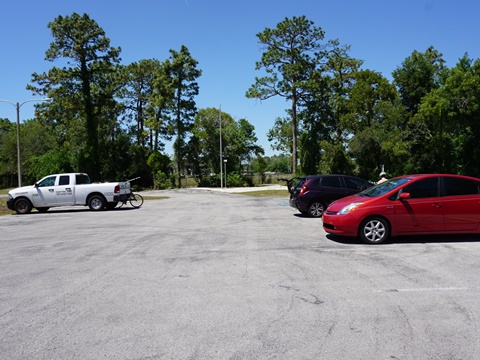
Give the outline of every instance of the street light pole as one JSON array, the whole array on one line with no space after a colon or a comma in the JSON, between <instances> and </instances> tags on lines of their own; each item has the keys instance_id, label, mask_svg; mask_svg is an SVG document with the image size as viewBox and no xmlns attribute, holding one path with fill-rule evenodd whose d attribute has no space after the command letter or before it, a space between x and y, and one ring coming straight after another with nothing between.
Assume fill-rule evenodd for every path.
<instances>
[{"instance_id":1,"label":"street light pole","mask_svg":"<svg viewBox=\"0 0 480 360\"><path fill-rule=\"evenodd\" d=\"M221 184L220 182L221 188L223 188L223 182L222 161L223 157L222 150L223 149L222 142L222 121L221 106L220 104L219 111L219 141L220 147L219 151L220 155L220 176Z\"/></svg>"},{"instance_id":2,"label":"street light pole","mask_svg":"<svg viewBox=\"0 0 480 360\"><path fill-rule=\"evenodd\" d=\"M227 159L225 159L223 160L225 169L224 171L225 177L225 188L227 188L227 172L226 168L227 164Z\"/></svg>"},{"instance_id":3,"label":"street light pole","mask_svg":"<svg viewBox=\"0 0 480 360\"><path fill-rule=\"evenodd\" d=\"M20 107L26 103L28 102L41 101L51 101L51 99L49 98L43 98L41 99L33 99L27 100L21 103L18 102L14 103L10 101L6 100L0 100L0 102L5 102L10 104L16 108L17 134L17 159L18 179L18 186L21 187L22 185L22 180L21 157L20 134Z\"/></svg>"}]
</instances>

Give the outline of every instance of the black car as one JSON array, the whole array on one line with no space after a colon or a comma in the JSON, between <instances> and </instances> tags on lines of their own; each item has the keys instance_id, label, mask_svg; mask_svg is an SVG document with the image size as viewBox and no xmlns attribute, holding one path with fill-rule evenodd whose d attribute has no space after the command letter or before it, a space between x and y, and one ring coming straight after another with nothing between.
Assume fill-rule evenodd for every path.
<instances>
[{"instance_id":1,"label":"black car","mask_svg":"<svg viewBox=\"0 0 480 360\"><path fill-rule=\"evenodd\" d=\"M373 185L372 183L357 177L345 175L314 175L292 179L289 185L290 199L289 203L291 207L298 209L302 214L314 217L321 217L324 211L330 203L341 198L357 193Z\"/></svg>"}]
</instances>

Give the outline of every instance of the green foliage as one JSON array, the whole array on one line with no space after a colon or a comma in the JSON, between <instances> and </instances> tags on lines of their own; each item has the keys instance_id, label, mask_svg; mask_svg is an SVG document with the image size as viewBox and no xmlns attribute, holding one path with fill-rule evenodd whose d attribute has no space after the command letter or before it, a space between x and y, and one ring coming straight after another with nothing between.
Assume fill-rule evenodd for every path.
<instances>
[{"instance_id":1,"label":"green foliage","mask_svg":"<svg viewBox=\"0 0 480 360\"><path fill-rule=\"evenodd\" d=\"M253 171L259 174L262 174L266 172L267 170L268 164L267 160L263 157L262 156L258 156L256 159L256 162L252 164Z\"/></svg>"},{"instance_id":2,"label":"green foliage","mask_svg":"<svg viewBox=\"0 0 480 360\"><path fill-rule=\"evenodd\" d=\"M110 47L110 41L97 23L86 14L82 16L74 13L70 16L60 16L48 24L52 34L53 40L45 55L46 61L64 60L66 66L60 67L53 67L48 73L38 74L32 74L32 83L38 83L37 87L31 85L26 88L38 94L54 98L55 102L53 106L45 106L42 116L52 127L59 130L58 136L71 143L84 144L81 154L80 164L88 171L93 181L99 180L101 176L102 160L99 135L100 129L108 124L109 118L114 111L115 102L113 100L115 86L112 83L112 77L120 60L119 56L120 48ZM77 139L72 133L85 134ZM73 125L73 131L70 131L70 125Z\"/></svg>"},{"instance_id":3,"label":"green foliage","mask_svg":"<svg viewBox=\"0 0 480 360\"><path fill-rule=\"evenodd\" d=\"M242 175L238 173L227 173L227 177L226 186L229 187L244 187L248 186L248 183Z\"/></svg>"},{"instance_id":4,"label":"green foliage","mask_svg":"<svg viewBox=\"0 0 480 360\"><path fill-rule=\"evenodd\" d=\"M199 110L195 117L192 129L192 137L189 144L189 152L188 161L192 163L196 162L196 166L193 173L200 178L207 177L211 173L220 173L220 130L222 133L222 155L226 146L228 146L227 139L232 138L229 134L234 126L235 120L229 114L222 112L219 109L209 108ZM221 122L221 131L220 128L220 120Z\"/></svg>"},{"instance_id":5,"label":"green foliage","mask_svg":"<svg viewBox=\"0 0 480 360\"><path fill-rule=\"evenodd\" d=\"M409 167L419 172L433 171L438 172L455 172L480 176L478 144L480 140L480 125L478 113L480 106L480 60L472 61L466 54L459 62L455 68L451 69L443 79L444 85L431 91L423 97L417 112L410 121L409 126L416 130L417 136L411 135L412 161Z\"/></svg>"},{"instance_id":6,"label":"green foliage","mask_svg":"<svg viewBox=\"0 0 480 360\"><path fill-rule=\"evenodd\" d=\"M53 149L41 155L30 157L28 161L28 171L24 171L24 176L27 183L32 184L38 180L50 174L73 172L77 171L73 168L72 164L74 160L72 154L58 149Z\"/></svg>"},{"instance_id":7,"label":"green foliage","mask_svg":"<svg viewBox=\"0 0 480 360\"><path fill-rule=\"evenodd\" d=\"M263 157L262 156L258 156L256 159L256 161L252 163L252 169L255 173L259 174L261 178L261 182L263 183L265 179L265 173L267 169L268 164L267 160Z\"/></svg>"},{"instance_id":8,"label":"green foliage","mask_svg":"<svg viewBox=\"0 0 480 360\"><path fill-rule=\"evenodd\" d=\"M168 189L172 187L171 177L170 177L165 173L160 170L156 172L155 177L154 183L155 189Z\"/></svg>"},{"instance_id":9,"label":"green foliage","mask_svg":"<svg viewBox=\"0 0 480 360\"><path fill-rule=\"evenodd\" d=\"M60 169L64 169L69 172L73 170L74 161L68 149L55 148L55 138L49 131L36 120L27 120L20 124L21 132L21 138L20 142L21 146L22 170L24 182L30 184L42 177L48 174L49 168L53 171L52 173L58 173ZM44 165L45 170L41 169Z\"/></svg>"},{"instance_id":10,"label":"green foliage","mask_svg":"<svg viewBox=\"0 0 480 360\"><path fill-rule=\"evenodd\" d=\"M202 178L197 178L197 183L199 187L220 187L221 183L220 178L220 174L214 174L216 175L201 177Z\"/></svg>"},{"instance_id":11,"label":"green foliage","mask_svg":"<svg viewBox=\"0 0 480 360\"><path fill-rule=\"evenodd\" d=\"M152 152L148 157L147 164L153 172L154 173L156 173L160 171L166 174L170 173L171 160L168 156L158 152Z\"/></svg>"},{"instance_id":12,"label":"green foliage","mask_svg":"<svg viewBox=\"0 0 480 360\"><path fill-rule=\"evenodd\" d=\"M275 120L273 128L268 131L267 136L268 141L271 143L271 148L276 151L286 154L292 154L293 145L292 140L293 133L292 132L292 121L290 117L281 118L277 117Z\"/></svg>"},{"instance_id":13,"label":"green foliage","mask_svg":"<svg viewBox=\"0 0 480 360\"><path fill-rule=\"evenodd\" d=\"M323 140L321 145L325 150L325 154L322 159L322 161L317 169L317 173L322 174L354 174L354 168L353 164L344 147L340 144L336 144L328 143Z\"/></svg>"},{"instance_id":14,"label":"green foliage","mask_svg":"<svg viewBox=\"0 0 480 360\"><path fill-rule=\"evenodd\" d=\"M223 169L224 163L220 164L220 121L221 121L222 155L227 161L227 174L231 172L236 172L241 173L242 169L242 164L249 163L253 155L257 156L264 153L263 149L256 144L257 139L254 131L254 127L246 120L242 119L235 121L231 115L214 108L209 108L205 109L200 109L196 116L192 129L192 136L189 142L188 153L187 157L189 164L192 164L192 169L199 182L203 182L202 178L209 177L211 173L220 173Z\"/></svg>"},{"instance_id":15,"label":"green foliage","mask_svg":"<svg viewBox=\"0 0 480 360\"><path fill-rule=\"evenodd\" d=\"M163 140L171 140L174 132L170 121L169 124L169 117L171 114L175 98L174 79L171 77L169 68L170 62L166 61L157 66L154 75L152 83L153 88L151 96L149 98L149 102L146 108L147 118L145 124L150 128L150 144L152 144L152 150L157 151L163 150L165 144L160 141Z\"/></svg>"},{"instance_id":16,"label":"green foliage","mask_svg":"<svg viewBox=\"0 0 480 360\"><path fill-rule=\"evenodd\" d=\"M160 125L157 118L151 117L149 122L147 122L149 114L147 109L151 106L151 102L155 87L156 74L160 71L161 64L158 60L153 59L149 60L142 60L138 62L134 62L122 68L119 73L123 85L117 93L123 99L124 117L129 125L129 131L137 145L141 145L145 146L148 140L150 143L150 147L152 150L154 139L160 129ZM150 125L151 132L147 132L147 124ZM153 122L154 118L158 122Z\"/></svg>"},{"instance_id":17,"label":"green foliage","mask_svg":"<svg viewBox=\"0 0 480 360\"><path fill-rule=\"evenodd\" d=\"M273 29L267 28L261 33L256 34L260 42L265 49L260 61L256 63L256 70L265 69L266 76L255 79L255 82L246 93L246 97L264 100L276 96L284 97L291 101L292 139L292 166L294 173L297 165L297 133L298 129L297 114L298 103L305 97L308 92L306 88L309 79L321 64L322 60L327 56L327 45L321 42L324 38L324 31L319 27L315 27L313 22L309 20L304 16L294 17L290 19L286 18Z\"/></svg>"},{"instance_id":18,"label":"green foliage","mask_svg":"<svg viewBox=\"0 0 480 360\"><path fill-rule=\"evenodd\" d=\"M86 14L81 15L74 13L69 16L59 16L48 24L53 39L44 59L50 62L56 61L61 63L43 74L32 73L32 83L26 87L35 94L53 98L53 102L36 106L36 122L22 132L22 164L25 176L32 179L49 172L70 171L87 171L93 180L124 180L139 176L138 185L144 187L155 186L159 171L169 177L176 173L180 187L181 176L188 172L203 175L219 170L219 153L213 158L210 150L219 148L206 143L218 140L216 133L190 136L197 111L194 99L199 92L197 80L201 73L197 68L198 64L184 45L178 52L170 49L170 57L163 62L154 59L137 61L125 66L119 65L120 48L110 47L110 41L97 23ZM250 161L251 157L263 153L263 149L256 144L257 140L253 126L245 119L235 120L225 113L224 154L228 157L227 172L241 172L242 163ZM10 123L5 120L0 131L0 176L2 181L10 181L17 172L15 132ZM170 140L175 136L174 151L175 171L169 157L161 153L164 148L163 140Z\"/></svg>"},{"instance_id":19,"label":"green foliage","mask_svg":"<svg viewBox=\"0 0 480 360\"><path fill-rule=\"evenodd\" d=\"M432 47L429 47L424 54L415 50L402 64L402 67L397 68L392 74L399 91L402 102L408 111L414 115L423 98L427 94L440 86L440 80L445 69L444 65L445 61L442 59L442 55Z\"/></svg>"},{"instance_id":20,"label":"green foliage","mask_svg":"<svg viewBox=\"0 0 480 360\"><path fill-rule=\"evenodd\" d=\"M351 156L355 159L357 175L367 179L376 179L381 170L381 164L387 164L390 176L394 174L394 170L401 166L402 157L399 150L395 148L398 140L401 143L403 133L402 128L405 121L401 113L402 109L395 87L386 79L378 73L368 70L363 70L355 73L355 82L349 93L348 113L342 117L343 125L354 135L348 143Z\"/></svg>"},{"instance_id":21,"label":"green foliage","mask_svg":"<svg viewBox=\"0 0 480 360\"><path fill-rule=\"evenodd\" d=\"M282 154L283 155L275 155L270 157L266 156L259 156L251 160L249 171L250 169L253 173L260 174L263 172L291 173L291 156L287 156Z\"/></svg>"},{"instance_id":22,"label":"green foliage","mask_svg":"<svg viewBox=\"0 0 480 360\"><path fill-rule=\"evenodd\" d=\"M20 127L21 162L24 180L29 184L50 173L77 171L89 172L93 180L125 180L140 176L135 186L165 188L175 186L175 176L180 187L184 174L192 174L201 186L220 186L220 174L226 164L227 186L244 186L260 175L262 182L266 181L265 172L304 174L323 173L350 173L375 181L383 163L389 176L422 172L449 172L480 176L480 60L470 59L466 53L453 68L447 69L440 53L431 46L424 52L413 51L393 73L393 83L374 70L360 69L363 61L349 57L350 47L333 40L324 42L324 31L303 16L284 19L271 29L267 28L256 36L264 51L255 68L264 72L246 92L246 97L264 100L274 96L284 97L291 105L284 118L276 118L267 136L274 150L282 152L280 156L265 157L263 148L258 146L254 126L245 119L235 120L233 116L213 108L196 110L195 98L199 92L198 78L202 72L197 69L198 63L183 45L178 52L170 49L170 57L162 62L155 59L140 60L124 66L120 66L120 48L113 48L103 30L88 15L59 16L48 24L53 40L46 52L46 61L60 63L46 72L32 75L32 83L26 87L37 95L53 98L52 102L35 104L35 119L23 121ZM17 160L16 125L7 119L0 119L0 186L16 186ZM173 160L163 153L166 140L175 138ZM228 162L220 160L220 118L222 126L222 154Z\"/></svg>"},{"instance_id":23,"label":"green foliage","mask_svg":"<svg viewBox=\"0 0 480 360\"><path fill-rule=\"evenodd\" d=\"M239 159L240 163L249 162L252 156L258 156L264 154L264 149L256 144L257 140L258 140L254 131L254 126L245 119L243 117L237 121L237 126L235 136L235 142L231 141L236 146L230 146L229 152L232 153Z\"/></svg>"},{"instance_id":24,"label":"green foliage","mask_svg":"<svg viewBox=\"0 0 480 360\"><path fill-rule=\"evenodd\" d=\"M273 156L269 158L268 157L269 162L266 171L271 172L281 173L285 173L286 174L291 172L291 156L279 155L281 156Z\"/></svg>"},{"instance_id":25,"label":"green foliage","mask_svg":"<svg viewBox=\"0 0 480 360\"><path fill-rule=\"evenodd\" d=\"M177 136L173 146L175 155L176 168L178 176L178 186L180 187L181 180L180 176L185 166L185 161L187 150L187 146L186 142L187 136L190 133L194 117L197 111L194 98L199 92L199 88L197 80L203 72L197 68L198 62L191 55L187 47L183 45L179 52L170 49L171 57L164 63L171 78L171 83L174 93L171 117L168 119L170 128L173 134Z\"/></svg>"},{"instance_id":26,"label":"green foliage","mask_svg":"<svg viewBox=\"0 0 480 360\"><path fill-rule=\"evenodd\" d=\"M17 173L17 161L16 126L7 119L0 119L0 173L1 185L5 187L13 187L12 179L16 176L13 175Z\"/></svg>"}]
</instances>

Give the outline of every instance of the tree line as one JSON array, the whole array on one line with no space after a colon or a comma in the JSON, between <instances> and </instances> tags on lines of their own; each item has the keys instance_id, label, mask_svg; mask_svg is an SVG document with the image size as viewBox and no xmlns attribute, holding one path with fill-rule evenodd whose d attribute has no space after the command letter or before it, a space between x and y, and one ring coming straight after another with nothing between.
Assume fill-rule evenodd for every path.
<instances>
[{"instance_id":1,"label":"tree line","mask_svg":"<svg viewBox=\"0 0 480 360\"><path fill-rule=\"evenodd\" d=\"M384 165L390 176L414 173L455 173L480 176L480 151L476 145L480 140L480 60L472 60L466 53L453 68L447 68L441 53L431 46L424 52L414 51L393 72L391 81L378 72L361 68L363 61L349 57L350 46L341 44L338 40L324 40L325 32L304 16L284 20L273 29L267 29L257 35L265 50L255 68L265 71L266 76L257 78L245 96L265 100L277 95L286 98L291 104L284 117L278 117L267 135L274 149L291 154L293 171L305 174L320 173L339 173L354 174L374 181Z\"/></svg>"},{"instance_id":2,"label":"tree line","mask_svg":"<svg viewBox=\"0 0 480 360\"><path fill-rule=\"evenodd\" d=\"M369 179L375 179L383 164L390 176L417 172L450 172L480 176L479 151L475 145L479 142L479 60L471 60L466 53L453 68L447 68L441 54L432 46L424 52L413 51L392 74L392 81L374 70L362 69L363 62L349 56L350 47L335 40L325 40L325 32L304 16L284 19L273 29L267 28L256 36L264 51L255 68L262 73L246 92L246 97L266 100L275 96L285 97L291 105L283 117L277 117L267 135L273 149L284 155L264 158L264 149L258 145L254 126L245 119L238 120L217 108L197 109L195 99L200 90L197 80L203 73L185 45L179 51L171 50L167 60L145 59L125 65L121 65L121 48L113 48L101 27L86 14L68 16L60 16L48 24L53 40L45 54L45 60L59 63L47 72L32 75L31 83L26 87L34 94L54 100L35 104L35 118L21 123L22 168L25 182L30 183L49 173L85 171L96 181L127 179L140 176L143 186L169 187L182 185L182 175L192 174L201 185L218 186L222 163L227 167L229 185L245 185L252 170L258 172L284 170L294 174L337 173L353 174ZM16 131L14 123L0 118L0 186L14 186L16 173ZM165 142L173 140L173 157L165 154ZM222 150L219 145L221 130Z\"/></svg>"},{"instance_id":3,"label":"tree line","mask_svg":"<svg viewBox=\"0 0 480 360\"><path fill-rule=\"evenodd\" d=\"M194 174L200 183L216 184L219 180L220 166L218 139L218 130L221 120L223 127L223 154L228 160L227 167L232 177L235 172L241 173L241 162L265 152L257 143L254 127L245 119L234 120L232 116L217 109L196 109L195 97L199 92L198 79L203 73L185 45L179 51L171 50L167 60L143 59L124 66L120 62L121 48L112 47L103 30L89 15L74 13L70 16L59 16L48 24L53 40L45 54L45 60L56 64L48 72L34 73L27 87L34 95L51 98L52 102L35 105L35 118L21 123L21 142L23 175L27 183L31 183L43 176L53 173L76 171L88 172L93 181L129 179L140 175L143 186L171 187L180 185L185 174ZM16 166L16 141L14 124L6 119L0 119L0 179L3 186L15 186ZM173 156L165 154L165 141L173 141Z\"/></svg>"}]
</instances>

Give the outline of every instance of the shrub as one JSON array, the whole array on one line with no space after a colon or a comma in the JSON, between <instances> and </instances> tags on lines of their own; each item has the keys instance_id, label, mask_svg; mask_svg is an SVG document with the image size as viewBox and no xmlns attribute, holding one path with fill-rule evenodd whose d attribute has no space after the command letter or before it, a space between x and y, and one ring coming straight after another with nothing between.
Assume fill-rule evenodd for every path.
<instances>
[{"instance_id":1,"label":"shrub","mask_svg":"<svg viewBox=\"0 0 480 360\"><path fill-rule=\"evenodd\" d=\"M158 171L155 176L154 183L155 188L158 189L167 189L171 188L172 185L171 178L162 171Z\"/></svg>"},{"instance_id":2,"label":"shrub","mask_svg":"<svg viewBox=\"0 0 480 360\"><path fill-rule=\"evenodd\" d=\"M228 174L227 175L227 182L226 186L229 187L244 187L248 185L246 180L245 180L243 176L237 173L230 173Z\"/></svg>"}]
</instances>

